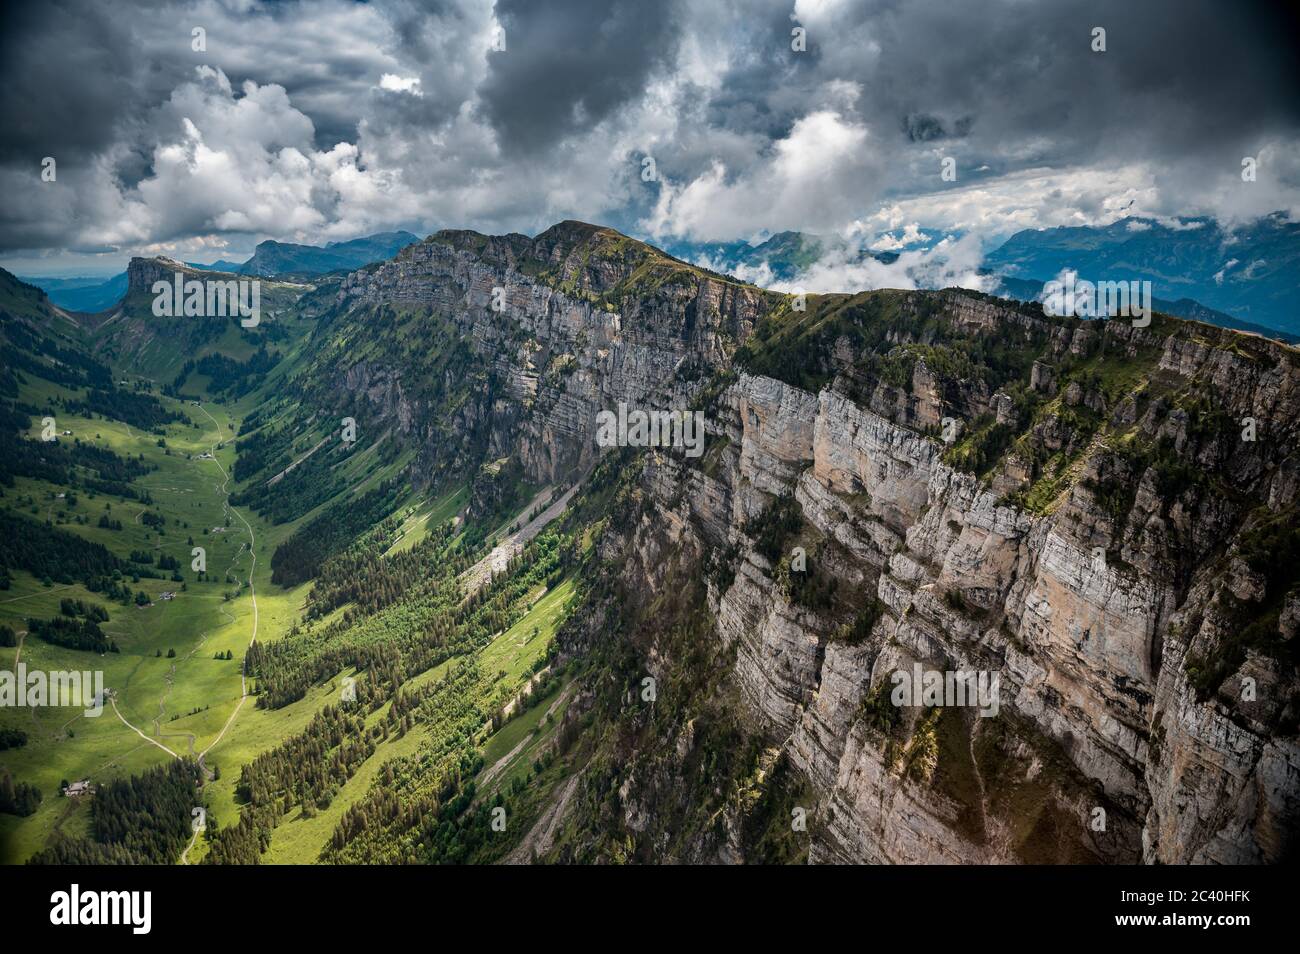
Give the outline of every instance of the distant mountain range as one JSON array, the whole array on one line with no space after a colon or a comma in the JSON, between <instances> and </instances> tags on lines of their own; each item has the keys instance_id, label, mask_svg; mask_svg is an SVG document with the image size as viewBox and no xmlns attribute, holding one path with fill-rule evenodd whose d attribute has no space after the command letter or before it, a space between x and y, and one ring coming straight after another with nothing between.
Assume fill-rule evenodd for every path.
<instances>
[{"instance_id":1,"label":"distant mountain range","mask_svg":"<svg viewBox=\"0 0 1300 954\"><path fill-rule=\"evenodd\" d=\"M65 309L84 312L98 312L110 307L126 293L128 283L126 271L107 280L100 277L73 278L65 279L37 277L24 277L25 281L42 289L54 304Z\"/></svg>"},{"instance_id":2,"label":"distant mountain range","mask_svg":"<svg viewBox=\"0 0 1300 954\"><path fill-rule=\"evenodd\" d=\"M321 246L286 243L268 240L258 244L252 256L242 264L222 259L210 264L188 263L190 267L208 271L269 277L312 276L343 270L350 270L391 258L403 248L419 241L419 237L405 230L376 234L343 242L334 242ZM42 289L56 305L69 310L92 313L102 311L116 304L128 290L128 280L126 271L107 280L100 278L56 278L28 277L24 280Z\"/></svg>"},{"instance_id":3,"label":"distant mountain range","mask_svg":"<svg viewBox=\"0 0 1300 954\"><path fill-rule=\"evenodd\" d=\"M1173 301L1188 299L1251 324L1294 334L1300 333L1300 308L1296 304L1297 277L1300 273L1300 225L1277 212L1235 232L1226 232L1208 218L1185 219L1173 226L1142 218L1126 218L1103 228L1076 227L1020 231L984 259L986 269L1009 277L1040 282L1054 279L1063 269L1074 269L1086 280L1151 280L1156 297Z\"/></svg>"},{"instance_id":4,"label":"distant mountain range","mask_svg":"<svg viewBox=\"0 0 1300 954\"><path fill-rule=\"evenodd\" d=\"M1152 306L1156 311L1177 317L1193 320L1217 326L1270 337L1293 344L1300 344L1300 335L1244 321L1218 310L1212 309L1191 298L1171 300L1152 295ZM998 284L989 290L992 295L1023 301L1041 301L1044 282L998 275Z\"/></svg>"},{"instance_id":5,"label":"distant mountain range","mask_svg":"<svg viewBox=\"0 0 1300 954\"><path fill-rule=\"evenodd\" d=\"M1000 280L993 293L1033 301L1042 284L1073 268L1083 280L1152 280L1157 309L1177 316L1294 341L1300 340L1300 311L1293 302L1300 266L1300 226L1278 212L1237 231L1227 232L1209 218L1188 218L1169 224L1131 216L1104 227L1078 227L1020 231L985 257L983 272ZM830 253L854 260L847 242L837 237L788 231L778 233L761 243L673 243L665 249L675 257L755 282L791 282ZM356 268L390 258L419 238L410 232L395 231L319 246L264 241L246 262L191 263L192 268L266 277L307 277ZM108 280L84 278L26 278L46 292L54 303L69 310L96 312L109 308L127 292L125 272ZM900 250L932 247L943 235L925 230L893 236ZM856 252L856 258L893 263L899 251L877 247Z\"/></svg>"},{"instance_id":6,"label":"distant mountain range","mask_svg":"<svg viewBox=\"0 0 1300 954\"><path fill-rule=\"evenodd\" d=\"M218 262L208 266L195 266L200 268L267 277L280 277L292 275L318 275L335 271L355 269L374 262L390 259L404 248L421 240L417 235L403 230L376 234L344 242L334 242L319 246L286 243L268 240L258 244L252 257L242 264Z\"/></svg>"},{"instance_id":7,"label":"distant mountain range","mask_svg":"<svg viewBox=\"0 0 1300 954\"><path fill-rule=\"evenodd\" d=\"M984 273L1001 279L993 293L1033 301L1044 283L1070 268L1087 280L1151 280L1157 308L1169 314L1294 341L1300 339L1300 310L1294 300L1300 268L1300 225L1279 212L1230 233L1208 218L1187 218L1168 225L1146 218L1128 217L1108 226L1021 230L984 258ZM842 253L849 246L839 238L784 231L761 243L678 243L667 247L675 256L754 281L764 265L773 282L790 282L829 252ZM908 237L907 250L931 247L943 236L922 230ZM856 253L856 261L872 258L889 264L897 259L897 252L877 248ZM893 236L902 250L903 237Z\"/></svg>"}]
</instances>

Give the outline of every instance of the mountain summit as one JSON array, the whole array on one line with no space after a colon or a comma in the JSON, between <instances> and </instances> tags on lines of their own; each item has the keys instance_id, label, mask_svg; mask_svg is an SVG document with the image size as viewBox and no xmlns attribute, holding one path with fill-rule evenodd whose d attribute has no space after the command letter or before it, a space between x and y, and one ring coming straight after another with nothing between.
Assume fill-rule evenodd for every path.
<instances>
[{"instance_id":1,"label":"mountain summit","mask_svg":"<svg viewBox=\"0 0 1300 954\"><path fill-rule=\"evenodd\" d=\"M311 276L333 271L354 269L373 262L390 258L405 247L420 240L410 232L398 231L377 234L342 242L332 242L322 246L294 244L268 240L258 244L251 258L233 270L240 274L273 277L289 275Z\"/></svg>"}]
</instances>

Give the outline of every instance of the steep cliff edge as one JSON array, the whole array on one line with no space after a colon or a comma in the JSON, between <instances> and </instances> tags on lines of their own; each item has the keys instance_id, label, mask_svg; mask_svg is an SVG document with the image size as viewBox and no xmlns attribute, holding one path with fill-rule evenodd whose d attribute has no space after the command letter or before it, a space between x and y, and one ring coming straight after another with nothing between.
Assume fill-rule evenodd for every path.
<instances>
[{"instance_id":1,"label":"steep cliff edge","mask_svg":"<svg viewBox=\"0 0 1300 954\"><path fill-rule=\"evenodd\" d=\"M435 340L330 356L337 390L359 395L380 422L421 438L428 463L456 448L460 468L509 456L539 483L574 480L600 464L584 506L599 533L583 606L563 635L566 656L585 668L572 716L589 739L549 857L880 862L1276 862L1293 854L1300 801L1296 492L1300 393L1296 351L1269 341L1157 315L1151 326L1047 318L1030 308L960 291L814 296L801 303L688 266L612 231L568 222L536 237L441 233L339 283L336 326L363 321L368 337L397 335L376 319L387 309L428 311L488 369L482 391L436 422L409 350L446 348ZM704 410L708 437L699 460L661 449L603 456L594 439L597 413L619 405ZM999 678L997 710L890 704L891 674L913 668L986 672ZM648 708L627 692L648 675L664 688Z\"/></svg>"},{"instance_id":2,"label":"steep cliff edge","mask_svg":"<svg viewBox=\"0 0 1300 954\"><path fill-rule=\"evenodd\" d=\"M337 292L340 304L350 308L417 307L447 315L494 376L493 404L482 412L491 416L494 452L518 457L531 478L545 482L585 471L595 459L596 414L618 402L659 407L682 404L707 374L726 364L735 345L776 302L776 296L685 264L611 230L567 221L530 240L523 236L489 237L467 232L442 232L406 249L392 261L350 274ZM368 366L358 385L368 389L378 377L400 386L410 367L396 359L385 366Z\"/></svg>"}]
</instances>

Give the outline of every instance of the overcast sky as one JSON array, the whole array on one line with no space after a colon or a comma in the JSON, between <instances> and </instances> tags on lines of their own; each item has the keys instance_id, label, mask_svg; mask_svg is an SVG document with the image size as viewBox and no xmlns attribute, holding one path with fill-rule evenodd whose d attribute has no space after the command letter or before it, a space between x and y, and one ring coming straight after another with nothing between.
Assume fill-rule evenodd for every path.
<instances>
[{"instance_id":1,"label":"overcast sky","mask_svg":"<svg viewBox=\"0 0 1300 954\"><path fill-rule=\"evenodd\" d=\"M149 0L7 0L0 15L0 264L25 274L90 274L117 271L131 254L164 254L195 261L245 257L262 238L318 243L403 227L423 235L446 226L533 234L562 219L579 217L659 242L751 239L786 229L857 236L882 247L922 228L971 233L972 251L1022 228L1107 223L1130 214L1158 217L1209 214L1230 225L1280 209L1300 218L1300 83L1281 4L1195 0L679 0L659 5L643 0L441 0L156 3ZM1241 162L1258 158L1257 182L1242 183ZM41 181L44 157L55 158L56 180ZM1093 28L1104 27L1106 52L1094 52ZM955 160L955 182L940 176L945 156ZM805 51L792 50L795 29L805 30ZM656 179L645 182L646 157L654 159ZM195 50L194 29L203 29L206 49Z\"/></svg>"}]
</instances>

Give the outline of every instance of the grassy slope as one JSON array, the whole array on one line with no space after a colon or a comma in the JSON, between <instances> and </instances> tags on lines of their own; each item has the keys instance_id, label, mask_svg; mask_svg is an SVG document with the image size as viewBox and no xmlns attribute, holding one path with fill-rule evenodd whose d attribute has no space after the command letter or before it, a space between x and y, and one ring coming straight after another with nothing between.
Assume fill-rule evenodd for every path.
<instances>
[{"instance_id":1,"label":"grassy slope","mask_svg":"<svg viewBox=\"0 0 1300 954\"><path fill-rule=\"evenodd\" d=\"M99 657L25 640L21 656L30 666L53 669L102 667L124 718L176 752L204 751L217 737L240 702L239 662L252 631L252 600L246 585L232 601L222 597L237 588L224 582L196 583L187 571L187 590L174 600L139 609L109 604L112 619L104 628L123 651ZM120 554L157 547L189 564L188 534L207 549L209 571L232 570L242 581L251 565L242 521L232 519L225 533L201 533L224 524L221 468L214 461L186 460L232 436L233 426L256 399L252 396L230 408L204 403L215 424L199 408L162 398L190 419L166 428L171 457L149 436L116 422L60 417L58 426L123 454L141 454L160 469L136 481L155 498L150 508L169 517L167 532L160 538L134 519L144 506L113 498L81 498L69 512L93 518L91 526L66 525L67 529L103 543ZM90 777L97 781L133 774L172 757L122 724L109 707L99 718L85 718L79 710L6 710L0 714L0 724L23 726L31 737L28 746L0 754L0 764L17 778L37 784L46 796L37 814L25 819L0 815L0 861L17 863L41 848L55 830L83 835L89 823L88 802L73 803L56 795L60 780ZM303 700L279 710L258 709L247 700L206 763L221 768L221 777L204 788L204 800L217 824L231 824L239 817L234 792L239 767L303 729L318 708L338 698L335 680L313 688ZM314 862L344 810L368 789L386 760L417 751L424 732L418 729L381 745L328 809L307 820L293 815L276 833L267 861ZM527 617L482 652L490 671L508 674L494 689L516 691L545 650L573 595L571 582L540 598ZM310 583L289 591L270 585L270 557L278 543L330 505L331 500L293 522L274 527L241 510L254 529L259 640L274 640L293 624ZM81 586L45 588L28 574L19 573L0 606L0 618L22 631L27 616L54 616L62 596L104 601ZM396 549L406 549L461 509L468 493L462 486L414 508ZM404 458L363 479L364 449L343 466L351 488L334 499L359 491L400 470ZM57 505L54 486L21 479L6 502L31 495L38 503L37 519L44 519ZM22 398L43 406L60 388L36 380ZM92 526L106 501L124 525L120 533ZM180 585L146 578L135 587L153 595ZM229 472L236 456L232 442L216 452L217 462ZM16 650L0 650L0 664L11 668ZM531 710L505 727L512 730L543 710ZM206 846L200 841L188 860L201 861ZM445 664L412 680L416 684L436 675ZM172 528L171 520L188 521L189 528ZM228 649L234 660L213 659Z\"/></svg>"},{"instance_id":2,"label":"grassy slope","mask_svg":"<svg viewBox=\"0 0 1300 954\"><path fill-rule=\"evenodd\" d=\"M122 454L142 454L159 468L135 482L155 498L150 509L169 517L166 533L159 537L137 520L144 505L111 497L80 497L73 509L50 497L60 488L22 478L6 496L6 503L27 495L38 501L37 519L43 519L56 507L91 518L91 525L64 527L124 555L137 548L176 556L188 570L190 535L207 550L208 567L220 581L201 584L187 571L187 589L172 600L141 608L107 604L112 618L104 627L122 651L102 657L52 646L35 639L25 640L21 658L31 667L50 669L103 668L105 684L116 691L122 716L153 735L152 719L159 717L162 743L178 751L188 751L188 734L193 733L200 749L216 737L240 694L239 659L251 631L251 602L246 596L227 603L222 594L235 589L220 580L224 570L247 571L249 561L243 529L204 535L201 529L221 526L225 519L215 486L221 483L220 471L212 461L185 460L184 453L199 454L217 440L217 429L195 408L184 409L199 426L172 425L168 429L169 457L155 440L117 422L60 416L59 428ZM23 726L32 738L26 747L0 754L0 763L17 777L38 784L46 798L37 814L26 821L3 816L3 860L18 860L40 847L64 809L56 792L59 780L132 773L170 757L123 726L109 708L98 718L85 718L79 710L6 710L0 714L3 724ZM104 603L81 586L45 588L27 574L20 572L0 603L0 618L21 631L28 616L57 616L59 599L67 595ZM179 591L179 583L146 579L133 586L155 597L164 590ZM124 523L121 532L93 526L106 502L112 505L111 515ZM0 664L12 668L16 650L0 650ZM236 659L218 662L213 656L230 649ZM273 618L283 614L272 604L261 608ZM218 452L226 467L233 458L233 450ZM171 524L173 519L189 523L189 529Z\"/></svg>"},{"instance_id":3,"label":"grassy slope","mask_svg":"<svg viewBox=\"0 0 1300 954\"><path fill-rule=\"evenodd\" d=\"M397 757L415 755L429 734L429 727L418 723L405 737L390 736L343 787L328 809L305 819L299 810L287 817L276 830L264 860L276 863L310 863L318 858L346 809L366 794L378 777L384 763ZM571 609L575 594L573 581L565 581L538 599L522 619L481 651L480 658L484 672L499 677L493 680L492 693L508 698L520 689L540 659L544 658L557 627ZM407 682L408 688L416 688L444 674L452 662L447 661ZM498 736L543 710L547 702L541 710L531 710L498 731ZM368 717L368 724L373 725L387 713L387 704ZM283 711L303 705L298 703Z\"/></svg>"},{"instance_id":4,"label":"grassy slope","mask_svg":"<svg viewBox=\"0 0 1300 954\"><path fill-rule=\"evenodd\" d=\"M58 415L58 428L123 455L140 455L157 469L134 483L155 499L148 508L168 518L161 537L138 520L145 505L112 497L82 495L71 509L54 495L66 489L24 478L3 498L4 507L32 498L20 509L35 520L53 518L57 508L88 518L88 525L61 524L66 530L103 543L123 558L136 549L167 553L181 561L188 588L175 599L140 608L111 604L79 585L44 587L28 574L17 572L13 587L0 598L0 618L23 632L27 616L57 616L60 597L70 596L107 605L113 619L103 627L122 652L101 657L25 640L20 654L29 666L52 669L101 668L123 716L147 735L178 753L203 752L220 739L205 760L221 777L204 787L204 800L217 824L232 824L239 817L234 792L241 766L304 728L316 711L338 697L337 677L311 689L305 698L280 710L257 709L250 698L241 705L240 661L253 631L253 601L246 581L252 564L244 522L225 509L224 475L233 471L237 423L277 390L306 349L298 337L260 390L228 405L214 404L205 394L202 408L161 396L162 404L186 418L164 428L168 454L156 439L117 422ZM172 758L161 746L139 736L108 708L97 718L85 718L79 710L0 710L0 725L22 726L31 737L27 747L0 753L0 767L39 786L46 797L32 817L0 816L0 862L19 862L42 848L56 830L72 835L88 833L90 802L59 797L58 782L88 777L98 782L134 774ZM258 639L278 639L297 618L310 584L287 591L270 584L270 557L279 543L331 505L401 472L410 461L410 452L369 474L375 447L363 445L338 469L347 489L290 523L272 526L244 508L239 511L253 528ZM514 696L526 682L574 599L573 584L567 581L549 593L538 593L526 617L480 652L485 671L493 676L483 690L501 703ZM427 732L423 725L404 736L387 739L342 790L329 809L308 819L293 816L277 831L267 861L315 861L344 809L368 790L386 760L416 752ZM408 514L394 551L409 548L463 508L469 490L462 485L434 498L399 503ZM184 358L151 341L149 351L114 369L115 378L167 380ZM502 739L532 733L526 752L535 750L554 723L533 732L557 697L553 686L544 702L504 725ZM41 408L76 393L31 377L23 385L20 400ZM207 550L208 570L218 581L199 584L189 570L189 535ZM232 327L208 347L241 359L252 349ZM132 586L156 596L181 584L147 578ZM94 526L106 502L124 529L116 532ZM207 380L192 374L183 389L202 394ZM17 650L1 649L0 666L12 667ZM446 669L445 663L409 681L416 685ZM202 859L207 846L201 841L189 855L191 863ZM194 459L219 444L215 461ZM213 658L230 650L232 661ZM69 338L80 333L68 323Z\"/></svg>"},{"instance_id":5,"label":"grassy slope","mask_svg":"<svg viewBox=\"0 0 1300 954\"><path fill-rule=\"evenodd\" d=\"M124 718L177 753L202 752L216 740L238 706L240 712L206 762L224 767L222 778L204 791L217 819L237 817L232 790L240 765L304 727L316 710L337 696L329 687L317 687L301 702L279 711L257 710L249 699L240 707L240 662L253 631L253 601L247 587L224 583L225 570L246 582L251 564L245 525L233 516L223 533L202 532L227 524L221 484L234 465L236 422L257 404L257 392L227 407L205 402L203 410L163 396L159 400L188 419L165 427L169 457L153 435L145 435L120 422L56 414L59 430L124 455L140 455L158 468L133 484L155 498L151 506L106 495L80 495L74 508L54 496L68 489L21 477L3 501L36 521L54 517L55 509L90 518L87 526L66 523L63 528L105 545L124 558L134 549L168 553L181 561L188 590L145 609L107 604L112 620L103 627L122 652L101 656L54 647L35 639L24 640L20 658L32 669L102 669ZM0 862L19 862L41 848L55 829L74 834L85 827L88 805L74 805L58 795L59 781L90 777L98 781L133 774L172 757L136 734L108 708L98 718L86 718L79 709L50 709L0 710L0 725L22 727L30 737L25 747L0 753L0 767L39 787L45 797L37 813L25 819L0 814ZM243 510L255 536L258 639L275 640L291 626L311 584L288 590L270 585L270 558L279 542L331 504L330 500L293 522L274 527ZM21 571L0 599L0 620L23 632L28 616L54 617L63 596L106 603L80 586L47 588ZM363 479L368 448L360 450L341 470L350 486L334 500L368 487L402 469L409 454ZM19 399L41 408L75 393L39 378L28 378ZM207 566L218 582L198 583L190 571L190 536L207 551ZM137 519L145 508L164 515L169 521L161 538ZM164 590L179 591L179 583L145 579L132 586L155 597ZM106 502L123 526L121 532L95 527ZM0 666L12 669L18 650L0 648ZM225 440L214 461L194 458ZM160 354L157 367L179 365L175 355ZM185 387L193 393L205 382L196 376ZM228 661L212 658L229 650L235 658ZM29 496L35 504L16 508L17 502ZM39 420L30 437L39 437Z\"/></svg>"}]
</instances>

